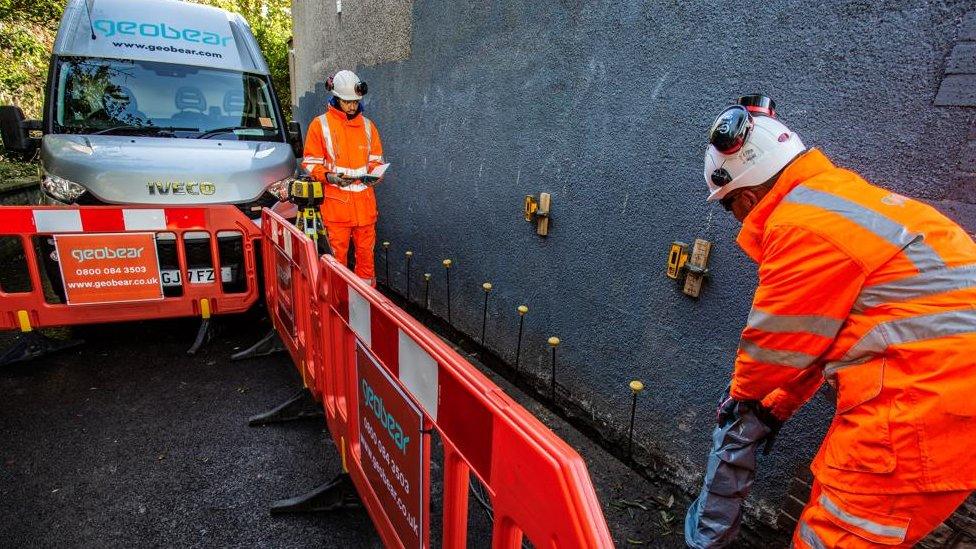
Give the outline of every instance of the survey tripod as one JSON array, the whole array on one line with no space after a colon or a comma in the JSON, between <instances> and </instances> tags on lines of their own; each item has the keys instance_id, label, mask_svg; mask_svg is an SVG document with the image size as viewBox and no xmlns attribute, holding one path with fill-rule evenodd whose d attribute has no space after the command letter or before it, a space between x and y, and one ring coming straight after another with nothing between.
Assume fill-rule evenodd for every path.
<instances>
[{"instance_id":1,"label":"survey tripod","mask_svg":"<svg viewBox=\"0 0 976 549\"><path fill-rule=\"evenodd\" d=\"M313 241L319 256L330 252L325 225L320 209L324 199L323 183L315 180L307 173L300 173L288 188L288 200L297 206L298 210L295 220L295 226ZM252 417L248 423L253 426L306 417L321 417L322 413L313 401L309 401L308 391L302 391L298 396L269 412ZM249 348L232 355L231 360L236 361L268 355L286 350L273 328L260 340Z\"/></svg>"}]
</instances>

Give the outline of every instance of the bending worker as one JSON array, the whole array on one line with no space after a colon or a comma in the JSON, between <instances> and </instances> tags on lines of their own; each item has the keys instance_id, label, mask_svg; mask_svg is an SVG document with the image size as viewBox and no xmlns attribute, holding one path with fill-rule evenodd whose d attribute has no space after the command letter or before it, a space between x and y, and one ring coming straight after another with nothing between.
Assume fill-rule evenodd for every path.
<instances>
[{"instance_id":1,"label":"bending worker","mask_svg":"<svg viewBox=\"0 0 976 549\"><path fill-rule=\"evenodd\" d=\"M835 166L819 149L806 149L796 134L776 119L774 102L763 96L747 96L721 113L711 128L704 166L710 201L719 201L742 225L737 242L758 264L759 283L737 353L729 398L719 411L729 412L729 404L752 404L759 418L771 416L769 423L785 421L818 390L825 379L836 391L836 415L811 467L815 477L811 498L802 512L792 543L799 548L911 547L948 517L976 486L973 446L976 430L976 244L964 230L930 206L870 184L855 173Z\"/></svg>"},{"instance_id":2,"label":"bending worker","mask_svg":"<svg viewBox=\"0 0 976 549\"><path fill-rule=\"evenodd\" d=\"M303 165L313 178L324 183L325 195L322 207L323 219L332 253L339 261L348 266L348 252L351 239L355 252L355 274L375 286L374 251L376 236L375 226L378 214L373 184L365 184L361 178L383 163L382 143L374 123L362 114L361 100L367 92L367 84L351 71L341 70L327 80L326 87L332 94L326 112L315 119L309 126L304 149Z\"/></svg>"}]
</instances>

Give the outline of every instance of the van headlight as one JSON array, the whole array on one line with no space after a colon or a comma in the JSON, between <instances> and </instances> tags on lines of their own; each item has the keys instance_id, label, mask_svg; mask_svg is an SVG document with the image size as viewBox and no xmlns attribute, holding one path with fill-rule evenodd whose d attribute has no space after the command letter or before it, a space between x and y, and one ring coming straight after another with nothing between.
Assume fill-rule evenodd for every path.
<instances>
[{"instance_id":1,"label":"van headlight","mask_svg":"<svg viewBox=\"0 0 976 549\"><path fill-rule=\"evenodd\" d=\"M62 202L69 204L73 203L88 190L81 185L49 173L45 173L42 179L41 184L42 189L48 196Z\"/></svg>"},{"instance_id":2,"label":"van headlight","mask_svg":"<svg viewBox=\"0 0 976 549\"><path fill-rule=\"evenodd\" d=\"M290 184L294 181L294 177L290 176L286 178L272 183L266 190L281 201L288 201L289 197Z\"/></svg>"}]
</instances>

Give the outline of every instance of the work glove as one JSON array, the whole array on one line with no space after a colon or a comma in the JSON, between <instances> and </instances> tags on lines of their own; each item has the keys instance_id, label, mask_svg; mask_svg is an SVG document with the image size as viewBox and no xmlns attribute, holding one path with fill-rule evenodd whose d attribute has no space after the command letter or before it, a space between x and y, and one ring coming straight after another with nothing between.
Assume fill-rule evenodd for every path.
<instances>
[{"instance_id":1,"label":"work glove","mask_svg":"<svg viewBox=\"0 0 976 549\"><path fill-rule=\"evenodd\" d=\"M770 433L763 439L763 455L769 455L772 450L774 442L780 431L784 422L776 417L770 410L758 402L753 402L753 410L759 420L763 422L766 427L770 429Z\"/></svg>"},{"instance_id":2,"label":"work glove","mask_svg":"<svg viewBox=\"0 0 976 549\"><path fill-rule=\"evenodd\" d=\"M359 180L353 179L348 179L340 175L335 173L330 172L326 174L327 182L342 187L346 187L353 184Z\"/></svg>"},{"instance_id":3,"label":"work glove","mask_svg":"<svg viewBox=\"0 0 976 549\"><path fill-rule=\"evenodd\" d=\"M716 424L720 427L736 417L736 407L739 403L737 400L730 396L728 387L716 410Z\"/></svg>"},{"instance_id":4,"label":"work glove","mask_svg":"<svg viewBox=\"0 0 976 549\"><path fill-rule=\"evenodd\" d=\"M783 424L772 412L757 401L740 401L730 396L730 386L728 386L716 410L716 422L718 426L722 426L736 419L738 415L738 409L740 405L751 410L755 415L770 431L764 438L760 440L763 444L763 455L770 455L775 440Z\"/></svg>"}]
</instances>

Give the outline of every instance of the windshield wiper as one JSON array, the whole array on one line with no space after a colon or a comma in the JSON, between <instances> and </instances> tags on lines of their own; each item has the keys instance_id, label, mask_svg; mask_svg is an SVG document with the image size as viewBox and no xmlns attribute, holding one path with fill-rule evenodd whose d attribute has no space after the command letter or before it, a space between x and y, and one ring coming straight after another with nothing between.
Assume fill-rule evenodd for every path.
<instances>
[{"instance_id":1,"label":"windshield wiper","mask_svg":"<svg viewBox=\"0 0 976 549\"><path fill-rule=\"evenodd\" d=\"M223 133L231 133L237 130L250 130L273 131L266 128L259 128L239 126L231 126L229 127L215 128L204 132L196 137L199 139L212 137L211 136Z\"/></svg>"},{"instance_id":2,"label":"windshield wiper","mask_svg":"<svg viewBox=\"0 0 976 549\"><path fill-rule=\"evenodd\" d=\"M146 126L120 125L91 133L94 135L107 134L122 130L129 131L151 132L158 135L163 132L182 131L199 131L199 128L164 126Z\"/></svg>"}]
</instances>

